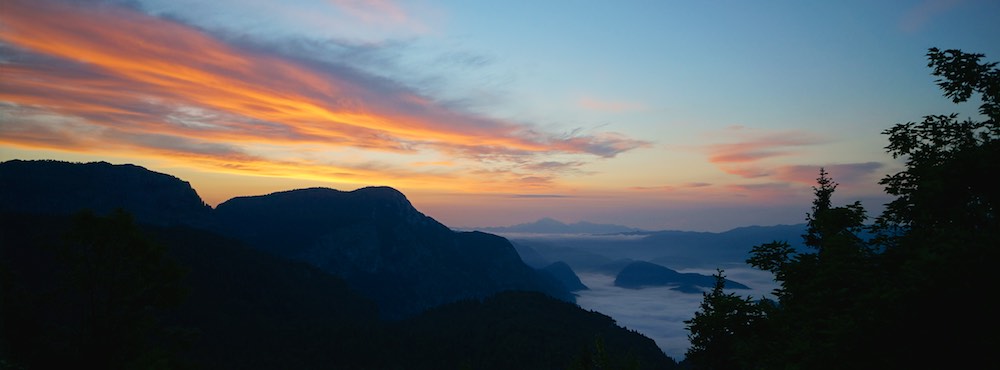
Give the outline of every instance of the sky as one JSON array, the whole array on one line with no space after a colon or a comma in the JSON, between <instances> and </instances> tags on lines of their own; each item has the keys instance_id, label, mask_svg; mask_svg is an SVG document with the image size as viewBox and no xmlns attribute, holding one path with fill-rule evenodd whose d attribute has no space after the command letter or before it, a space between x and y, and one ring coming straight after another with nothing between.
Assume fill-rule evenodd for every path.
<instances>
[{"instance_id":1,"label":"sky","mask_svg":"<svg viewBox=\"0 0 1000 370\"><path fill-rule=\"evenodd\" d=\"M1000 2L987 0L835 1L602 1L212 0L0 0L0 159L53 159L80 162L132 163L188 181L207 203L214 206L232 197L319 186L348 191L367 186L391 186L403 192L417 209L451 227L504 226L550 217L566 222L589 221L657 230L724 231L738 226L804 223L820 167L839 183L834 202L861 201L874 217L888 200L877 180L901 169L902 161L885 154L885 129L932 114L959 113L962 118L977 118L976 103L957 105L942 97L924 57L930 46L985 54L987 61L1000 61Z\"/></svg>"}]
</instances>

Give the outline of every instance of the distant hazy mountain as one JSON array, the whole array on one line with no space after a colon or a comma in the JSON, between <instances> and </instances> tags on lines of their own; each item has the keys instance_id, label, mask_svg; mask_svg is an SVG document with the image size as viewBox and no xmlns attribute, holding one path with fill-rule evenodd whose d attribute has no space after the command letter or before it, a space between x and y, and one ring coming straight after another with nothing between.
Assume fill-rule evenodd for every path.
<instances>
[{"instance_id":1,"label":"distant hazy mountain","mask_svg":"<svg viewBox=\"0 0 1000 370\"><path fill-rule=\"evenodd\" d=\"M570 292L590 289L585 285L584 285L576 274L569 265L561 261L557 261L539 270L553 277L565 286Z\"/></svg>"},{"instance_id":2,"label":"distant hazy mountain","mask_svg":"<svg viewBox=\"0 0 1000 370\"><path fill-rule=\"evenodd\" d=\"M645 261L637 261L629 264L622 269L615 278L614 285L625 288L638 289L651 286L676 286L672 289L687 293L701 293L703 288L712 288L715 283L715 277L696 273L681 273L666 267ZM725 281L726 288L735 289L750 289L746 285L727 279Z\"/></svg>"},{"instance_id":3,"label":"distant hazy mountain","mask_svg":"<svg viewBox=\"0 0 1000 370\"><path fill-rule=\"evenodd\" d=\"M516 251L524 262L530 266L537 269L544 267L553 262L542 256L530 246L524 243L517 242L511 241L511 242Z\"/></svg>"},{"instance_id":4,"label":"distant hazy mountain","mask_svg":"<svg viewBox=\"0 0 1000 370\"><path fill-rule=\"evenodd\" d=\"M579 222L567 224L551 218L543 218L531 223L526 223L503 227L487 227L477 228L478 230L495 233L516 233L539 234L607 234L633 232L643 231L642 230L621 225L607 224L601 224L586 222Z\"/></svg>"},{"instance_id":5,"label":"distant hazy mountain","mask_svg":"<svg viewBox=\"0 0 1000 370\"><path fill-rule=\"evenodd\" d=\"M789 242L795 248L802 248L802 236L806 230L806 224L758 226L742 227L723 232L665 231L628 233L611 237L533 237L529 235L511 235L511 240L528 261L565 261L575 270L616 274L615 266L620 266L623 260L647 261L674 268L688 267L711 268L735 264L744 265L753 246L777 240Z\"/></svg>"}]
</instances>

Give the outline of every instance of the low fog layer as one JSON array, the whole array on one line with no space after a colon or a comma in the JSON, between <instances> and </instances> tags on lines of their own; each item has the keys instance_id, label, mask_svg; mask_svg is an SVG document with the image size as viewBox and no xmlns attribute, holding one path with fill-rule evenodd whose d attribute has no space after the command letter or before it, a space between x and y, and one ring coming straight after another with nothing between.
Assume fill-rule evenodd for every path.
<instances>
[{"instance_id":1,"label":"low fog layer","mask_svg":"<svg viewBox=\"0 0 1000 370\"><path fill-rule=\"evenodd\" d=\"M673 290L669 287L650 287L642 289L628 289L614 286L614 276L597 273L577 273L582 282L591 289L578 292L577 303L585 309L600 312L613 318L622 326L639 332L654 340L667 355L679 361L684 358L684 354L689 345L687 334L683 321L691 318L698 309L703 297L701 294L684 293ZM770 273L747 268L729 268L724 271L726 277L749 286L751 290L730 290L738 295L756 298L768 296L777 285L773 282L773 277ZM713 275L714 270L697 270L678 270L682 272L693 272Z\"/></svg>"},{"instance_id":2,"label":"low fog layer","mask_svg":"<svg viewBox=\"0 0 1000 370\"><path fill-rule=\"evenodd\" d=\"M733 289L729 291L743 297L770 298L777 285L771 273L754 269L745 263L752 246L776 240L786 240L797 246L805 225L778 225L740 228L721 233L670 231L599 235L508 235L523 260L536 268L558 261L566 262L590 290L577 291L577 303L585 309L596 311L612 317L621 325L652 338L666 354L680 361L689 346L688 333L683 322L693 317L703 299L703 294L680 292L673 286L660 286L631 289L614 286L616 275L627 265L635 261L648 261L684 273L714 274L721 268L728 280L744 284L751 289Z\"/></svg>"}]
</instances>

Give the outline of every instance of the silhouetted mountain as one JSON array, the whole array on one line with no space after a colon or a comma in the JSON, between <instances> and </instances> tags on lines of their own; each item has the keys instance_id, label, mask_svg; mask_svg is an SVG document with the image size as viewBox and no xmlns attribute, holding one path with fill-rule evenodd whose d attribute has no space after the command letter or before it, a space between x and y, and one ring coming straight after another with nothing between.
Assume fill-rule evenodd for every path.
<instances>
[{"instance_id":1,"label":"silhouetted mountain","mask_svg":"<svg viewBox=\"0 0 1000 370\"><path fill-rule=\"evenodd\" d=\"M466 298L480 298L505 290L533 290L571 301L576 299L557 282L524 264L506 238L477 232L457 233L414 209L403 194L389 187L372 187L346 192L323 188L302 189L252 197L238 197L225 202L213 210L202 201L188 183L177 178L132 165L113 165L104 162L84 163L16 160L0 163L0 211L7 212L68 215L85 208L104 215L119 207L132 213L140 223L156 225L187 225L211 230L277 256L306 262L345 279L356 289L377 302L383 314L389 317L402 317L436 305Z\"/></svg>"},{"instance_id":2,"label":"silhouetted mountain","mask_svg":"<svg viewBox=\"0 0 1000 370\"><path fill-rule=\"evenodd\" d=\"M625 288L638 289L650 286L677 286L672 289L687 293L701 293L703 288L710 288L714 286L715 280L713 276L694 273L681 273L666 267L645 261L636 261L624 267L616 277L614 285ZM727 279L725 283L727 288L734 289L750 289L746 285Z\"/></svg>"},{"instance_id":3,"label":"silhouetted mountain","mask_svg":"<svg viewBox=\"0 0 1000 370\"><path fill-rule=\"evenodd\" d=\"M0 218L0 360L15 368L63 368L91 362L78 360L102 354L81 352L81 348L99 349L118 357L124 353L96 332L143 333L135 342L150 345L133 366L172 368L254 369L293 368L340 368L351 369L440 368L441 364L496 364L515 360L519 368L564 368L567 361L585 360L600 354L616 361L635 359L646 368L675 368L675 364L646 337L616 325L612 319L536 292L494 294L502 289L553 287L568 295L556 280L524 265L505 238L479 232L455 233L415 211L400 193L384 187L344 193L326 189L288 193L321 205L314 208L284 199L269 207L235 202L232 209L274 214L233 230L240 238L215 232L231 227L232 218L214 220L216 212L207 207L207 222L201 207L182 212L168 206L161 215L147 202L130 199L146 184L171 189L178 185L160 184L142 177L161 175L137 167L100 164L57 164L31 161L39 168L17 169L25 177L0 173L4 196L10 199L62 199L60 207L37 207L27 202L6 203ZM409 299L416 295L407 289L435 295L434 284L443 285L444 294L465 295L462 301L410 319L390 323L380 320L375 304L350 286L385 287ZM357 279L352 284L314 265L277 256L282 249L268 245L250 246L240 240L251 234L282 242L281 247L307 255L336 244L348 252L326 250L327 256L354 257L358 263L345 265L341 271ZM135 227L117 223L114 229L80 228L76 210L109 204L125 208L135 206L146 214ZM67 177L88 178L84 199L47 193L63 189L53 186L24 187L42 180L61 181ZM104 298L132 299L119 293L118 287L150 296L152 306L126 305ZM302 213L322 216L326 206L343 212L315 224L286 207L299 206ZM273 215L296 218L318 228L333 226L334 232L324 233L283 223ZM112 183L119 174L139 189L117 184L102 194L100 184ZM327 198L359 196L334 205ZM159 275L167 284L144 285ZM301 247L294 242L327 241ZM266 204L275 200L265 195L258 200ZM598 346L595 338L603 338L607 347ZM289 227L282 240L279 227ZM185 183L169 176L165 182ZM173 307L165 302L179 299Z\"/></svg>"},{"instance_id":4,"label":"silhouetted mountain","mask_svg":"<svg viewBox=\"0 0 1000 370\"><path fill-rule=\"evenodd\" d=\"M218 205L216 215L220 230L253 246L284 257L304 261L346 279L353 286L376 301L387 317L403 317L427 308L465 298L483 297L505 290L533 290L571 301L573 296L523 263L509 242L502 237L478 232L455 232L413 208L404 195L391 188L371 187L348 192L324 188L314 188L280 192L262 196L235 198Z\"/></svg>"},{"instance_id":5,"label":"silhouetted mountain","mask_svg":"<svg viewBox=\"0 0 1000 370\"><path fill-rule=\"evenodd\" d=\"M451 368L474 363L477 369L523 368L528 369L563 368L597 353L596 338L606 345L601 350L612 364L635 362L643 369L676 369L674 360L664 355L649 338L616 325L609 317L536 292L504 292L480 300L465 300L435 308L409 319L388 323L378 320L375 304L350 289L344 281L307 264L284 260L208 231L184 227L143 226L141 231L150 240L165 247L164 254L184 272L176 283L186 292L178 306L154 310L157 330L144 339L156 345L154 354L163 366L214 369L336 368L349 369L414 369ZM72 260L65 259L61 245L73 221L71 216L15 214L0 214L0 283L5 299L0 302L0 355L32 368L66 368L87 355L71 349L82 341L99 339L88 337L87 314L96 307L89 299L72 292L87 286L78 286ZM122 312L112 319L126 318Z\"/></svg>"},{"instance_id":6,"label":"silhouetted mountain","mask_svg":"<svg viewBox=\"0 0 1000 370\"><path fill-rule=\"evenodd\" d=\"M197 194L190 184L170 175L154 172L138 166L126 164L114 165L106 162L74 163L46 160L32 161L13 160L0 163L0 212L24 212L44 214L70 214L82 209L89 209L97 214L107 214L118 208L126 209L140 222L159 225L190 224L202 223L210 216L211 208Z\"/></svg>"},{"instance_id":7,"label":"silhouetted mountain","mask_svg":"<svg viewBox=\"0 0 1000 370\"><path fill-rule=\"evenodd\" d=\"M562 261L557 261L539 270L553 277L565 286L570 292L590 289L581 282L579 278L569 265Z\"/></svg>"},{"instance_id":8,"label":"silhouetted mountain","mask_svg":"<svg viewBox=\"0 0 1000 370\"><path fill-rule=\"evenodd\" d=\"M586 221L567 224L551 218L543 218L534 222L502 227L482 227L477 229L483 231L495 233L517 233L540 234L606 234L635 232L642 231L638 229L620 225L591 223Z\"/></svg>"}]
</instances>

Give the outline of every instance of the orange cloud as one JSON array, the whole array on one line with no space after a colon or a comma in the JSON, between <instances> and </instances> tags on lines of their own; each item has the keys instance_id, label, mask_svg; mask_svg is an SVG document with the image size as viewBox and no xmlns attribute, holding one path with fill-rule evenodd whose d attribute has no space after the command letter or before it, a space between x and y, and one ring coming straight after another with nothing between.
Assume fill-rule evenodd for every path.
<instances>
[{"instance_id":1,"label":"orange cloud","mask_svg":"<svg viewBox=\"0 0 1000 370\"><path fill-rule=\"evenodd\" d=\"M441 155L473 161L481 160L531 162L538 156L553 154L610 157L648 144L618 134L562 135L538 132L529 124L505 121L450 109L391 80L370 75L352 66L311 62L267 50L228 43L195 28L128 9L109 6L86 7L77 2L6 0L0 15L0 49L8 57L1 60L0 105L6 119L0 130L0 145L87 151L131 150L144 155L183 158L223 170L309 176L339 178L346 174L379 182L386 178L441 179L441 173L426 174L383 165L356 165L339 166L274 158L253 149L263 145L293 151L302 146L321 146L330 150L353 149L385 153ZM390 16L406 20L406 15L391 2L337 2L351 9L388 10ZM531 177L521 173L518 182Z\"/></svg>"}]
</instances>

